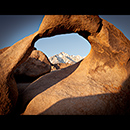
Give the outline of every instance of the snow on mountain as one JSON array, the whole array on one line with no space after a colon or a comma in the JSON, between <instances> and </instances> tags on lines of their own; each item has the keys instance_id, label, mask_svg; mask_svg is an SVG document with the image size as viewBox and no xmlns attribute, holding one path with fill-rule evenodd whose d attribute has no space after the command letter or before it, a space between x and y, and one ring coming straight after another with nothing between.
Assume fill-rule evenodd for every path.
<instances>
[{"instance_id":1,"label":"snow on mountain","mask_svg":"<svg viewBox=\"0 0 130 130\"><path fill-rule=\"evenodd\" d=\"M52 64L62 63L66 63L73 64L83 59L84 58L79 55L75 56L76 55L68 55L67 53L63 52L60 53L55 55L51 57L49 57L49 61L50 60Z\"/></svg>"}]
</instances>

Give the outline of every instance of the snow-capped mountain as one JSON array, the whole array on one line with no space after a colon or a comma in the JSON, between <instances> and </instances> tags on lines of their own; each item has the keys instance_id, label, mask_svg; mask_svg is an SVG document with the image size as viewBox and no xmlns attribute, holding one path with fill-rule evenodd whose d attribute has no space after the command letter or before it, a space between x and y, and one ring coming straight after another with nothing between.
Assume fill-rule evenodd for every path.
<instances>
[{"instance_id":1,"label":"snow-capped mountain","mask_svg":"<svg viewBox=\"0 0 130 130\"><path fill-rule=\"evenodd\" d=\"M62 63L66 63L73 64L83 59L84 58L79 55L75 56L76 55L68 55L67 53L63 52L60 53L55 55L51 57L49 57L49 61L50 60L52 64Z\"/></svg>"}]
</instances>

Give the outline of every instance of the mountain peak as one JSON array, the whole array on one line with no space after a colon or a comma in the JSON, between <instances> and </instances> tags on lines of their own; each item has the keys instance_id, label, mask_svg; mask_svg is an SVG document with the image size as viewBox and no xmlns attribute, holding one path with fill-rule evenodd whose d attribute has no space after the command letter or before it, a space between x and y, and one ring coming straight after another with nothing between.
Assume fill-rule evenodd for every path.
<instances>
[{"instance_id":1,"label":"mountain peak","mask_svg":"<svg viewBox=\"0 0 130 130\"><path fill-rule=\"evenodd\" d=\"M60 52L60 54L67 54L64 52Z\"/></svg>"},{"instance_id":2,"label":"mountain peak","mask_svg":"<svg viewBox=\"0 0 130 130\"><path fill-rule=\"evenodd\" d=\"M50 60L52 64L62 63L66 63L73 64L83 59L84 58L79 55L75 56L76 55L70 55L64 52L60 52L60 53L55 55L51 57L49 57L49 61Z\"/></svg>"}]
</instances>

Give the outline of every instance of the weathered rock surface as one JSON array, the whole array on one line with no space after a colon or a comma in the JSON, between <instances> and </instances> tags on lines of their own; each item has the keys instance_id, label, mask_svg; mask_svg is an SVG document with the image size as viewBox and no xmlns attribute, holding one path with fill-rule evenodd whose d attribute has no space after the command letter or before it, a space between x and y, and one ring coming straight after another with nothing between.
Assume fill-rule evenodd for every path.
<instances>
[{"instance_id":1,"label":"weathered rock surface","mask_svg":"<svg viewBox=\"0 0 130 130\"><path fill-rule=\"evenodd\" d=\"M26 79L26 81L28 81L27 79L32 80L31 79L32 76L32 79L36 78L51 71L51 64L49 60L46 55L42 52L37 50L33 50L31 54L25 62L23 63L18 67L16 69L14 73L15 73L15 76L19 82L23 80L24 79Z\"/></svg>"},{"instance_id":2,"label":"weathered rock surface","mask_svg":"<svg viewBox=\"0 0 130 130\"><path fill-rule=\"evenodd\" d=\"M17 87L13 74L14 70L23 62L26 60L32 51L34 47L34 43L38 38L37 32L19 41L12 46L7 49L2 53L0 55L0 115L2 115L9 114L13 109L17 101L18 96L18 92Z\"/></svg>"},{"instance_id":3,"label":"weathered rock surface","mask_svg":"<svg viewBox=\"0 0 130 130\"><path fill-rule=\"evenodd\" d=\"M7 47L0 49L0 54L1 54L9 48L10 47Z\"/></svg>"},{"instance_id":4,"label":"weathered rock surface","mask_svg":"<svg viewBox=\"0 0 130 130\"><path fill-rule=\"evenodd\" d=\"M56 71L52 72L41 77L28 86L23 92L20 96L19 100L20 104L21 112L23 112L23 115L30 114L35 115L40 114L42 115L47 114L72 114L81 114L85 115L90 114L94 115L95 114L130 114L130 101L129 103L130 96L129 79L130 70L129 72L130 45L130 41L124 36L122 32L113 25L105 20L101 19L97 16L61 16L57 15L55 16L45 16L39 30L40 37L44 37L51 36L62 33L66 33L77 32L85 38L91 43L91 50L89 55L80 62L66 68ZM27 109L24 111L25 107Z\"/></svg>"},{"instance_id":5,"label":"weathered rock surface","mask_svg":"<svg viewBox=\"0 0 130 130\"><path fill-rule=\"evenodd\" d=\"M39 31L31 35L16 43L5 51L4 53L0 54L0 105L0 114L8 114L16 103L17 100L18 105L16 110L24 115L29 114L34 115L41 114L41 115L48 114L46 115L53 114L72 114L70 115L81 114L86 115L93 114L130 114L130 101L129 103L130 95L130 61L130 41L124 36L122 32L113 25L105 20L100 18L95 15L72 15L68 16L56 15L55 16L51 15L52 16L45 16L40 26ZM18 102L17 99L17 90L16 83L13 77L13 71L22 63L26 60L31 53L33 49L34 43L38 38L43 37L53 36L57 34L69 33L74 32L78 33L85 38L91 43L91 50L89 55L81 61L75 64L63 69L52 72L40 77L29 85L19 96Z\"/></svg>"},{"instance_id":6,"label":"weathered rock surface","mask_svg":"<svg viewBox=\"0 0 130 130\"><path fill-rule=\"evenodd\" d=\"M70 66L66 68L64 68L60 70L53 71L47 74L40 77L29 85L21 94L22 95L19 95L17 110L21 112L23 112L25 108L25 106L29 103L31 99L35 98L35 96L36 96L44 91L46 91L50 86L51 88L54 84L58 83L61 79L62 80L75 71L75 70L79 64L80 63L75 63L77 64L72 65L73 67ZM42 101L38 102L40 103L41 102L42 104ZM36 113L31 113L34 114Z\"/></svg>"},{"instance_id":7,"label":"weathered rock surface","mask_svg":"<svg viewBox=\"0 0 130 130\"><path fill-rule=\"evenodd\" d=\"M58 34L70 33L75 32L79 32L81 33L86 32L85 34L89 35L91 32L91 34L95 34L98 30L101 24L100 25L101 19L96 15L46 15L43 20L40 26L39 31L39 36L41 37L52 36Z\"/></svg>"},{"instance_id":8,"label":"weathered rock surface","mask_svg":"<svg viewBox=\"0 0 130 130\"><path fill-rule=\"evenodd\" d=\"M26 83L17 83L18 92L19 96L31 83L32 82L28 83L30 82Z\"/></svg>"}]
</instances>

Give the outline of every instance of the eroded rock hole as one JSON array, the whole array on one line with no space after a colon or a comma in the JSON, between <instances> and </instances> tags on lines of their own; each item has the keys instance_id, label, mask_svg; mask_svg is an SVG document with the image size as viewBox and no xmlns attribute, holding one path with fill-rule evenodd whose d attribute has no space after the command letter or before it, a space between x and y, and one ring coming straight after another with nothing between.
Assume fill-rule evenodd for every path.
<instances>
[{"instance_id":1,"label":"eroded rock hole","mask_svg":"<svg viewBox=\"0 0 130 130\"><path fill-rule=\"evenodd\" d=\"M34 49L31 54L25 62L18 67L15 71L15 76L16 80L19 84L19 82L29 83L35 80L39 77L43 75L52 71L53 71L64 68L76 63L84 58L89 54L91 47L90 43L84 38L78 34L76 33L73 33L69 34L63 34L45 38L42 38L36 41L35 44Z\"/></svg>"},{"instance_id":2,"label":"eroded rock hole","mask_svg":"<svg viewBox=\"0 0 130 130\"><path fill-rule=\"evenodd\" d=\"M35 47L39 50L46 54L49 59L50 60L52 64L63 63L73 64L79 61L88 55L90 51L91 47L90 43L84 38L78 34L76 33L70 33L72 34L67 34L57 35L52 37L39 39L35 44Z\"/></svg>"}]
</instances>

